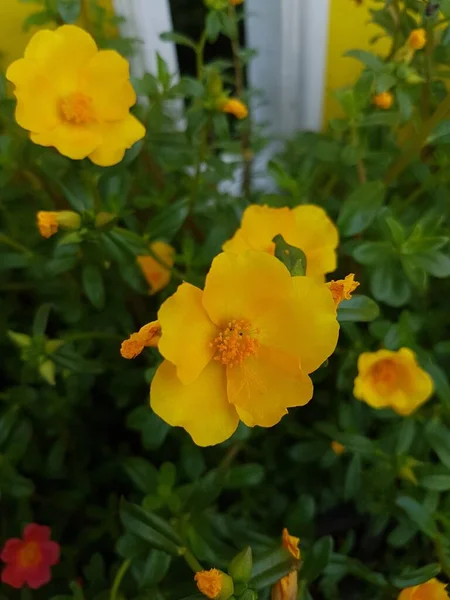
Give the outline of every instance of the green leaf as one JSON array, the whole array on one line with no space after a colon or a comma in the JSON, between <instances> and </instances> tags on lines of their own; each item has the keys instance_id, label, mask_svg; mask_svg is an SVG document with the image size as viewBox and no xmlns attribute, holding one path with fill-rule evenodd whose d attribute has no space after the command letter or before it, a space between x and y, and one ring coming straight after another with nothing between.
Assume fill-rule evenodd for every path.
<instances>
[{"instance_id":1,"label":"green leaf","mask_svg":"<svg viewBox=\"0 0 450 600\"><path fill-rule=\"evenodd\" d=\"M260 485L264 481L265 471L262 465L254 463L256 464L249 464L232 467L229 471L226 481L226 488L231 489L241 489L247 487L251 487Z\"/></svg>"},{"instance_id":2,"label":"green leaf","mask_svg":"<svg viewBox=\"0 0 450 600\"><path fill-rule=\"evenodd\" d=\"M427 139L427 144L431 144L435 142L440 138L445 137L450 135L450 119L446 119L439 122L430 135Z\"/></svg>"},{"instance_id":3,"label":"green leaf","mask_svg":"<svg viewBox=\"0 0 450 600\"><path fill-rule=\"evenodd\" d=\"M206 23L206 34L209 41L213 43L216 41L221 31L221 22L220 17L218 11L210 11L207 16Z\"/></svg>"},{"instance_id":4,"label":"green leaf","mask_svg":"<svg viewBox=\"0 0 450 600\"><path fill-rule=\"evenodd\" d=\"M24 20L23 25L23 31L28 32L31 27L36 26L41 26L52 22L53 18L52 12L48 10L43 10L30 15Z\"/></svg>"},{"instance_id":5,"label":"green leaf","mask_svg":"<svg viewBox=\"0 0 450 600\"><path fill-rule=\"evenodd\" d=\"M171 563L172 557L168 554L159 550L152 550L149 555L144 568L141 574L141 586L145 588L150 588L159 584L165 577L169 569Z\"/></svg>"},{"instance_id":6,"label":"green leaf","mask_svg":"<svg viewBox=\"0 0 450 600\"><path fill-rule=\"evenodd\" d=\"M416 426L415 421L411 418L404 417L402 421L400 426L398 430L398 436L395 450L397 455L403 455L407 453L413 443L416 431Z\"/></svg>"},{"instance_id":7,"label":"green leaf","mask_svg":"<svg viewBox=\"0 0 450 600\"><path fill-rule=\"evenodd\" d=\"M371 290L373 295L377 301L386 303L391 306L398 307L407 303L411 296L411 288L409 283L403 274L398 264L392 261L388 262L387 261L376 266L373 270L371 276Z\"/></svg>"},{"instance_id":8,"label":"green leaf","mask_svg":"<svg viewBox=\"0 0 450 600\"><path fill-rule=\"evenodd\" d=\"M362 232L371 224L376 217L384 201L386 189L383 183L379 181L373 181L361 185L356 189L352 193L343 203L338 220L338 225L343 235L348 236L354 235Z\"/></svg>"},{"instance_id":9,"label":"green leaf","mask_svg":"<svg viewBox=\"0 0 450 600\"><path fill-rule=\"evenodd\" d=\"M402 589L419 585L426 582L435 577L440 573L441 569L440 565L435 562L424 567L414 570L404 570L401 574L391 578L391 582L396 588Z\"/></svg>"},{"instance_id":10,"label":"green leaf","mask_svg":"<svg viewBox=\"0 0 450 600\"><path fill-rule=\"evenodd\" d=\"M153 548L164 551L170 554L178 555L181 544L180 538L169 524L161 518L147 511L136 505L127 502L123 500L120 509L120 516L125 529L139 538L144 540Z\"/></svg>"},{"instance_id":11,"label":"green leaf","mask_svg":"<svg viewBox=\"0 0 450 600\"><path fill-rule=\"evenodd\" d=\"M105 293L102 275L100 270L97 266L89 264L84 266L82 272L82 280L84 292L94 307L100 310L104 307L105 297Z\"/></svg>"},{"instance_id":12,"label":"green leaf","mask_svg":"<svg viewBox=\"0 0 450 600\"><path fill-rule=\"evenodd\" d=\"M392 248L390 244L386 242L364 242L354 248L352 255L357 262L364 265L371 265L383 262L388 255L392 253Z\"/></svg>"},{"instance_id":13,"label":"green leaf","mask_svg":"<svg viewBox=\"0 0 450 600\"><path fill-rule=\"evenodd\" d=\"M70 24L74 23L79 19L81 11L81 0L58 0L57 6L59 14L64 22Z\"/></svg>"},{"instance_id":14,"label":"green leaf","mask_svg":"<svg viewBox=\"0 0 450 600\"><path fill-rule=\"evenodd\" d=\"M368 297L363 295L355 295L349 300L345 300L339 305L338 312L338 322L369 322L374 320L379 316L380 312L379 308L375 301Z\"/></svg>"},{"instance_id":15,"label":"green leaf","mask_svg":"<svg viewBox=\"0 0 450 600\"><path fill-rule=\"evenodd\" d=\"M396 505L403 509L411 520L416 524L419 529L429 537L432 538L437 535L437 528L432 514L421 504L416 500L407 496L402 496L396 499Z\"/></svg>"},{"instance_id":16,"label":"green leaf","mask_svg":"<svg viewBox=\"0 0 450 600\"><path fill-rule=\"evenodd\" d=\"M427 426L425 430L426 439L441 461L450 470L450 431L445 427L434 421L431 421Z\"/></svg>"},{"instance_id":17,"label":"green leaf","mask_svg":"<svg viewBox=\"0 0 450 600\"><path fill-rule=\"evenodd\" d=\"M175 43L175 44L189 47L196 51L196 44L192 39L185 35L173 32L165 32L160 35L160 39L164 41Z\"/></svg>"},{"instance_id":18,"label":"green leaf","mask_svg":"<svg viewBox=\"0 0 450 600\"><path fill-rule=\"evenodd\" d=\"M48 319L52 307L51 304L46 303L39 307L34 318L32 330L33 337L43 336L47 328Z\"/></svg>"},{"instance_id":19,"label":"green leaf","mask_svg":"<svg viewBox=\"0 0 450 600\"><path fill-rule=\"evenodd\" d=\"M292 276L303 276L306 274L307 260L303 251L285 242L284 237L280 234L279 234L272 239L275 244L275 257L279 259L286 267Z\"/></svg>"},{"instance_id":20,"label":"green leaf","mask_svg":"<svg viewBox=\"0 0 450 600\"><path fill-rule=\"evenodd\" d=\"M355 497L360 487L361 483L361 459L360 454L355 454L352 459L347 470L344 487L344 499L348 501Z\"/></svg>"},{"instance_id":21,"label":"green leaf","mask_svg":"<svg viewBox=\"0 0 450 600\"><path fill-rule=\"evenodd\" d=\"M419 485L429 490L441 492L450 490L450 475L442 474L431 474L422 476L419 480Z\"/></svg>"},{"instance_id":22,"label":"green leaf","mask_svg":"<svg viewBox=\"0 0 450 600\"><path fill-rule=\"evenodd\" d=\"M379 111L369 115L364 116L359 123L359 127L377 127L381 126L392 127L398 125L400 120L400 116L397 112L387 111Z\"/></svg>"},{"instance_id":23,"label":"green leaf","mask_svg":"<svg viewBox=\"0 0 450 600\"><path fill-rule=\"evenodd\" d=\"M300 577L310 583L312 583L322 572L329 563L333 550L333 538L330 536L326 536L317 541L312 548L307 554L303 565L300 572Z\"/></svg>"},{"instance_id":24,"label":"green leaf","mask_svg":"<svg viewBox=\"0 0 450 600\"><path fill-rule=\"evenodd\" d=\"M445 278L450 277L450 256L438 251L429 252L414 256L415 263L431 275L438 278Z\"/></svg>"},{"instance_id":25,"label":"green leaf","mask_svg":"<svg viewBox=\"0 0 450 600\"><path fill-rule=\"evenodd\" d=\"M249 585L252 589L259 590L266 589L291 571L294 562L292 556L288 550L282 547L277 548L269 551L253 560L252 579Z\"/></svg>"},{"instance_id":26,"label":"green leaf","mask_svg":"<svg viewBox=\"0 0 450 600\"><path fill-rule=\"evenodd\" d=\"M165 238L170 240L176 234L183 224L189 213L189 203L188 199L184 198L178 200L159 212L154 218L150 219L147 229L150 235L151 239Z\"/></svg>"},{"instance_id":27,"label":"green leaf","mask_svg":"<svg viewBox=\"0 0 450 600\"><path fill-rule=\"evenodd\" d=\"M346 52L343 56L354 58L358 60L371 69L375 71L381 70L386 66L383 60L374 54L363 50L354 49Z\"/></svg>"},{"instance_id":28,"label":"green leaf","mask_svg":"<svg viewBox=\"0 0 450 600\"><path fill-rule=\"evenodd\" d=\"M152 493L156 490L158 478L158 471L150 462L140 457L129 456L122 461L122 465L126 472L140 491L146 494Z\"/></svg>"}]
</instances>

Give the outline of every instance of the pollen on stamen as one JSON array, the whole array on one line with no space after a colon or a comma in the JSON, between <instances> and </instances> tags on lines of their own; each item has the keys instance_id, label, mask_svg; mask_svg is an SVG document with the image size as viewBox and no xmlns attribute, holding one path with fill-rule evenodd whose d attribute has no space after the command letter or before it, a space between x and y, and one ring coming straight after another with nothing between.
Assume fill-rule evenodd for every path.
<instances>
[{"instance_id":1,"label":"pollen on stamen","mask_svg":"<svg viewBox=\"0 0 450 600\"><path fill-rule=\"evenodd\" d=\"M231 367L241 364L247 358L256 354L260 344L256 337L259 333L258 329L252 329L249 323L244 320L232 320L227 325L219 334L210 345L217 350L213 359L225 365Z\"/></svg>"}]
</instances>

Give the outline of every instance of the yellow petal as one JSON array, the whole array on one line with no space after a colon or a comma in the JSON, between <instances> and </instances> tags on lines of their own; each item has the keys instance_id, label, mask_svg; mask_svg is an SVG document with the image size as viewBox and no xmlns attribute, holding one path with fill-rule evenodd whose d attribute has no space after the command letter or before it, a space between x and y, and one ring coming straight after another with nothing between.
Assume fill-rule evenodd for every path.
<instances>
[{"instance_id":1,"label":"yellow petal","mask_svg":"<svg viewBox=\"0 0 450 600\"><path fill-rule=\"evenodd\" d=\"M278 423L287 412L287 408L304 405L312 398L313 388L311 380L300 368L297 358L272 349L261 346L258 351L256 356L248 358L241 364L227 369L228 391L229 401L234 404L241 419L248 426L255 426L270 427Z\"/></svg>"},{"instance_id":2,"label":"yellow petal","mask_svg":"<svg viewBox=\"0 0 450 600\"><path fill-rule=\"evenodd\" d=\"M234 319L238 320L245 319L253 326L257 326L257 320L259 316L271 310L275 310L281 300L291 292L291 280L289 272L281 262L271 255L250 250L242 254L222 253L214 259L209 273L206 279L205 288L203 296L203 304L212 321L222 327Z\"/></svg>"},{"instance_id":3,"label":"yellow petal","mask_svg":"<svg viewBox=\"0 0 450 600\"><path fill-rule=\"evenodd\" d=\"M339 236L337 228L322 208L315 205L301 205L292 210L296 224L294 237L285 240L290 244L299 248L304 252L307 258L307 275L311 277L321 278L327 273L333 272L336 268L337 264L336 249L339 242Z\"/></svg>"},{"instance_id":4,"label":"yellow petal","mask_svg":"<svg viewBox=\"0 0 450 600\"><path fill-rule=\"evenodd\" d=\"M113 122L106 122L98 125L97 130L102 139L101 144L88 156L93 163L103 167L112 166L118 163L123 159L126 150L132 147L134 143L141 139L145 136L146 131L144 127L134 116L130 114L125 119Z\"/></svg>"},{"instance_id":5,"label":"yellow petal","mask_svg":"<svg viewBox=\"0 0 450 600\"><path fill-rule=\"evenodd\" d=\"M435 578L434 578L424 583L416 586L403 589L398 597L398 600L448 600L448 595L446 591L446 584L441 582Z\"/></svg>"},{"instance_id":6,"label":"yellow petal","mask_svg":"<svg viewBox=\"0 0 450 600\"><path fill-rule=\"evenodd\" d=\"M173 247L166 243L161 241L157 241L150 244L150 250L167 266L164 266L152 256L148 255L138 256L137 260L151 289L151 293L154 294L166 287L170 281L171 277L171 269L174 263L175 251Z\"/></svg>"},{"instance_id":7,"label":"yellow petal","mask_svg":"<svg viewBox=\"0 0 450 600\"><path fill-rule=\"evenodd\" d=\"M52 130L40 133L31 133L30 137L33 142L39 145L46 146L53 146L63 155L75 160L83 159L90 155L102 142L101 136L96 129L88 125L75 125L62 122Z\"/></svg>"},{"instance_id":8,"label":"yellow petal","mask_svg":"<svg viewBox=\"0 0 450 600\"><path fill-rule=\"evenodd\" d=\"M191 436L194 442L200 446L208 446L220 443L231 437L237 427L239 419L235 409L227 400L226 389L225 368L213 361L205 368L200 376L190 385L183 385L177 376L176 368L169 361L164 361L158 369L154 377L151 387L151 405L156 414L170 425L183 427ZM184 352L189 352L189 347L183 347Z\"/></svg>"},{"instance_id":9,"label":"yellow petal","mask_svg":"<svg viewBox=\"0 0 450 600\"><path fill-rule=\"evenodd\" d=\"M302 369L305 373L311 373L319 368L335 350L339 333L339 326L336 316L336 309L332 296L329 291L323 284L319 284L309 277L294 277L291 281L291 294L287 297L282 299L275 308L258 319L257 324L261 331L261 342L271 347L278 348L299 358Z\"/></svg>"},{"instance_id":10,"label":"yellow petal","mask_svg":"<svg viewBox=\"0 0 450 600\"><path fill-rule=\"evenodd\" d=\"M290 535L288 529L284 527L282 534L282 546L288 550L295 559L300 559L300 551L299 547L300 539L297 537Z\"/></svg>"},{"instance_id":11,"label":"yellow petal","mask_svg":"<svg viewBox=\"0 0 450 600\"><path fill-rule=\"evenodd\" d=\"M92 99L94 108L97 114L101 116L101 121L124 120L128 115L129 108L136 103L136 95L129 79L129 62L112 50L101 50L92 58L83 71L80 83L80 90Z\"/></svg>"},{"instance_id":12,"label":"yellow petal","mask_svg":"<svg viewBox=\"0 0 450 600\"><path fill-rule=\"evenodd\" d=\"M217 333L217 329L210 320L202 305L202 291L189 283L183 283L172 296L163 303L158 313L158 317L162 330L162 336L159 343L160 353L168 360L176 366L178 377L182 383L189 384L196 380L211 359L214 351L211 344Z\"/></svg>"},{"instance_id":13,"label":"yellow petal","mask_svg":"<svg viewBox=\"0 0 450 600\"><path fill-rule=\"evenodd\" d=\"M60 120L57 110L57 96L51 80L34 62L21 59L12 63L6 73L7 79L16 85L15 94L17 98L16 115L16 121L22 127L30 131L39 132L54 128Z\"/></svg>"},{"instance_id":14,"label":"yellow petal","mask_svg":"<svg viewBox=\"0 0 450 600\"><path fill-rule=\"evenodd\" d=\"M95 55L98 51L94 40L89 34L79 27L72 25L65 25L53 31L43 30L36 33L28 44L25 53L25 59L31 59L51 75L52 81L59 93L63 95L72 93L78 89L80 72Z\"/></svg>"}]
</instances>

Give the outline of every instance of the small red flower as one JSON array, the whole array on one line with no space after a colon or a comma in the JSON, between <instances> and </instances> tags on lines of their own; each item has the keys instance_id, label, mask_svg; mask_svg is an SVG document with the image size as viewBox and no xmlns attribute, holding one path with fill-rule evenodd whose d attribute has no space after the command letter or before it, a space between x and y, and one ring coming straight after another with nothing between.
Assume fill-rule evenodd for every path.
<instances>
[{"instance_id":1,"label":"small red flower","mask_svg":"<svg viewBox=\"0 0 450 600\"><path fill-rule=\"evenodd\" d=\"M34 524L30 524L25 527L22 539L15 538L7 540L1 551L0 558L6 565L1 574L1 581L14 588L20 588L27 584L31 589L36 589L51 581L51 567L59 562L60 548L58 543L50 540L51 531L49 527Z\"/></svg>"}]
</instances>

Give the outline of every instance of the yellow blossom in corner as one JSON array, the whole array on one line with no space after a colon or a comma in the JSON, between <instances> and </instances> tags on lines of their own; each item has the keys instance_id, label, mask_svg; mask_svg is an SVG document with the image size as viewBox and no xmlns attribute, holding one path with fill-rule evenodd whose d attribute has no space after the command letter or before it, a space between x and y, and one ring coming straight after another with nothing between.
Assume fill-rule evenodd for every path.
<instances>
[{"instance_id":1,"label":"yellow blossom in corner","mask_svg":"<svg viewBox=\"0 0 450 600\"><path fill-rule=\"evenodd\" d=\"M398 596L398 600L448 600L449 596L446 590L446 585L435 578L434 578L424 583L416 586L403 589Z\"/></svg>"},{"instance_id":2,"label":"yellow blossom in corner","mask_svg":"<svg viewBox=\"0 0 450 600\"><path fill-rule=\"evenodd\" d=\"M339 442L337 441L332 441L331 443L331 447L334 453L338 456L343 454L344 452L345 454L345 446Z\"/></svg>"},{"instance_id":3,"label":"yellow blossom in corner","mask_svg":"<svg viewBox=\"0 0 450 600\"><path fill-rule=\"evenodd\" d=\"M339 306L340 303L345 300L351 300L353 291L361 284L354 280L355 274L348 274L344 280L331 281L326 284L332 295L336 306Z\"/></svg>"},{"instance_id":4,"label":"yellow blossom in corner","mask_svg":"<svg viewBox=\"0 0 450 600\"><path fill-rule=\"evenodd\" d=\"M402 348L398 351L392 351L383 349L376 352L361 353L358 360L358 374L354 383L354 396L358 399L364 401L373 408L384 408L389 407L402 416L409 415L430 398L433 392L433 382L429 374L418 365L414 351L407 348Z\"/></svg>"},{"instance_id":5,"label":"yellow blossom in corner","mask_svg":"<svg viewBox=\"0 0 450 600\"><path fill-rule=\"evenodd\" d=\"M408 39L408 46L413 50L419 50L424 48L427 42L427 38L426 29L420 28L412 31Z\"/></svg>"},{"instance_id":6,"label":"yellow blossom in corner","mask_svg":"<svg viewBox=\"0 0 450 600\"><path fill-rule=\"evenodd\" d=\"M38 31L32 38L27 47L23 58L12 63L6 73L7 79L15 85L15 95L17 99L16 120L19 125L30 132L30 139L38 145L55 147L60 153L74 160L89 158L94 163L101 166L109 166L121 162L126 149L145 136L145 128L129 111L136 101L136 95L129 80L129 63L114 50L98 50L96 43L88 33L75 25L64 25L53 31L47 30Z\"/></svg>"},{"instance_id":7,"label":"yellow blossom in corner","mask_svg":"<svg viewBox=\"0 0 450 600\"><path fill-rule=\"evenodd\" d=\"M48 239L49 238L56 234L60 227L66 229L73 229L75 230L79 228L81 223L81 216L72 211L39 211L36 216L37 226L41 236Z\"/></svg>"},{"instance_id":8,"label":"yellow blossom in corner","mask_svg":"<svg viewBox=\"0 0 450 600\"><path fill-rule=\"evenodd\" d=\"M294 567L292 571L273 585L272 589L271 600L296 600L298 593L298 578L297 567ZM290 535L286 527L285 529L284 527L282 535L282 546L288 550L294 558L298 561L300 560L299 538Z\"/></svg>"},{"instance_id":9,"label":"yellow blossom in corner","mask_svg":"<svg viewBox=\"0 0 450 600\"><path fill-rule=\"evenodd\" d=\"M133 359L141 353L145 347L157 347L161 336L161 328L158 321L153 321L143 326L138 332L131 334L129 338L122 343L120 351L123 358L129 359Z\"/></svg>"},{"instance_id":10,"label":"yellow blossom in corner","mask_svg":"<svg viewBox=\"0 0 450 600\"><path fill-rule=\"evenodd\" d=\"M174 248L165 242L157 241L150 244L150 250L159 260L150 255L138 256L137 261L150 287L150 293L155 294L167 286L171 278L171 270L174 264L175 252Z\"/></svg>"},{"instance_id":11,"label":"yellow blossom in corner","mask_svg":"<svg viewBox=\"0 0 450 600\"><path fill-rule=\"evenodd\" d=\"M172 426L180 426L187 430L197 445L208 446L223 442L235 432L240 418L247 426L273 427L293 407L305 405L313 396L313 386L309 374L317 370L335 349L339 330L334 302L327 288L308 277L292 277L281 261L267 253L249 250L241 254L223 253L216 257L207 276L204 291L184 282L173 295L164 302L157 315L163 332L158 348L165 360L156 371L151 388L151 407L160 417Z\"/></svg>"},{"instance_id":12,"label":"yellow blossom in corner","mask_svg":"<svg viewBox=\"0 0 450 600\"><path fill-rule=\"evenodd\" d=\"M274 208L252 204L244 211L240 227L232 238L223 245L223 251L238 254L249 249L260 250L274 255L275 245L272 240L276 235L281 234L287 243L301 249L305 254L307 261L307 275L320 282L324 282L325 274L333 272L337 265L336 251L339 241L339 236L337 228L322 208L315 205L302 205L292 209L286 207L280 208Z\"/></svg>"},{"instance_id":13,"label":"yellow blossom in corner","mask_svg":"<svg viewBox=\"0 0 450 600\"><path fill-rule=\"evenodd\" d=\"M198 589L203 595L212 600L228 600L232 595L234 591L233 581L230 576L217 569L213 568L208 571L200 571L196 573L194 578L197 584Z\"/></svg>"},{"instance_id":14,"label":"yellow blossom in corner","mask_svg":"<svg viewBox=\"0 0 450 600\"><path fill-rule=\"evenodd\" d=\"M219 101L218 105L220 110L225 113L229 113L233 115L240 120L247 118L248 114L248 109L246 105L240 100L236 98L232 98L224 101Z\"/></svg>"},{"instance_id":15,"label":"yellow blossom in corner","mask_svg":"<svg viewBox=\"0 0 450 600\"><path fill-rule=\"evenodd\" d=\"M394 97L389 91L385 91L373 97L373 104L379 108L385 110L389 110L392 106L394 102Z\"/></svg>"}]
</instances>

